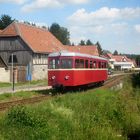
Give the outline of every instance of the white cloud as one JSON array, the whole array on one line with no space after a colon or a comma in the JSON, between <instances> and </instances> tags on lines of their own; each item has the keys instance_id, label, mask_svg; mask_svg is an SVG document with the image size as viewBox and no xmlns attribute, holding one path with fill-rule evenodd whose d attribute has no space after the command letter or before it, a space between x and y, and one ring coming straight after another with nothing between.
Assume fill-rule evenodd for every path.
<instances>
[{"instance_id":1,"label":"white cloud","mask_svg":"<svg viewBox=\"0 0 140 140\"><path fill-rule=\"evenodd\" d=\"M46 26L44 27L48 28L48 24L44 22L35 22L36 25L40 27Z\"/></svg>"},{"instance_id":2,"label":"white cloud","mask_svg":"<svg viewBox=\"0 0 140 140\"><path fill-rule=\"evenodd\" d=\"M140 33L140 24L138 24L134 26L135 30L139 33Z\"/></svg>"},{"instance_id":3,"label":"white cloud","mask_svg":"<svg viewBox=\"0 0 140 140\"><path fill-rule=\"evenodd\" d=\"M88 3L89 0L57 0L64 3L65 4L70 4L68 3L75 4L81 4Z\"/></svg>"},{"instance_id":4,"label":"white cloud","mask_svg":"<svg viewBox=\"0 0 140 140\"><path fill-rule=\"evenodd\" d=\"M134 26L135 23L139 23L140 21L140 8L122 8L124 9L112 8L105 7L98 9L99 10L89 12L84 9L80 9L67 18L68 27L70 31L71 37L71 41L77 44L79 43L81 39L85 40L90 39L95 44L98 40L101 44L103 49L106 49L112 51L117 50L122 53L127 53L125 52L132 53L137 53L138 47L139 49L138 45L131 45L135 42L139 42L139 37L137 33L136 35L136 30L139 34L140 32L140 24L138 24ZM117 43L122 42L124 43L121 45Z\"/></svg>"},{"instance_id":5,"label":"white cloud","mask_svg":"<svg viewBox=\"0 0 140 140\"><path fill-rule=\"evenodd\" d=\"M68 20L72 23L83 25L87 25L91 24L95 25L96 24L100 24L102 22L107 23L112 22L118 20L130 20L136 18L140 18L140 8L126 8L122 9L114 8L103 7L98 10L93 12L89 12L89 13L84 9L80 9L75 12L75 13L68 17Z\"/></svg>"},{"instance_id":6,"label":"white cloud","mask_svg":"<svg viewBox=\"0 0 140 140\"><path fill-rule=\"evenodd\" d=\"M45 8L49 8L60 7L61 6L59 2L56 0L51 1L53 0L37 0L29 4L27 4L22 7L22 11L25 12L30 12L38 9Z\"/></svg>"},{"instance_id":7,"label":"white cloud","mask_svg":"<svg viewBox=\"0 0 140 140\"><path fill-rule=\"evenodd\" d=\"M47 29L48 28L48 24L44 22L38 22L28 21L31 25L34 24L38 27L43 27L44 25ZM26 21L22 20L19 20L19 22L24 23Z\"/></svg>"},{"instance_id":8,"label":"white cloud","mask_svg":"<svg viewBox=\"0 0 140 140\"><path fill-rule=\"evenodd\" d=\"M124 22L125 23L121 22L123 23L114 23L110 25L112 26L108 27L116 34L120 36L121 35L123 35L127 33L129 28L129 25L128 24Z\"/></svg>"},{"instance_id":9,"label":"white cloud","mask_svg":"<svg viewBox=\"0 0 140 140\"><path fill-rule=\"evenodd\" d=\"M26 2L28 0L0 0L0 3L9 3L9 2L18 4L22 4Z\"/></svg>"},{"instance_id":10,"label":"white cloud","mask_svg":"<svg viewBox=\"0 0 140 140\"><path fill-rule=\"evenodd\" d=\"M88 2L90 0L36 0L32 2L27 4L22 7L22 11L26 12L30 12L38 9L47 8L52 8L61 7L68 4L83 4Z\"/></svg>"}]
</instances>

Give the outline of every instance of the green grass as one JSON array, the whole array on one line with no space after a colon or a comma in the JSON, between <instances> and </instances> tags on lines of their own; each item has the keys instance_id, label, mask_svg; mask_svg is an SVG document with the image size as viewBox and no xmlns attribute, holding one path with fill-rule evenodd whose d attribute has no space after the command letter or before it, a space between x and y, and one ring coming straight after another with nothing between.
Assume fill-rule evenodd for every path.
<instances>
[{"instance_id":1,"label":"green grass","mask_svg":"<svg viewBox=\"0 0 140 140\"><path fill-rule=\"evenodd\" d=\"M0 95L0 103L3 102L16 100L21 99L29 98L35 96L37 96L45 94L48 94L52 91L50 90L43 90L39 91L22 91L14 93L5 93Z\"/></svg>"},{"instance_id":2,"label":"green grass","mask_svg":"<svg viewBox=\"0 0 140 140\"><path fill-rule=\"evenodd\" d=\"M11 85L11 83L4 83L0 82L0 88L3 87L10 87Z\"/></svg>"},{"instance_id":3,"label":"green grass","mask_svg":"<svg viewBox=\"0 0 140 140\"><path fill-rule=\"evenodd\" d=\"M15 86L28 86L26 85L30 86L33 86L38 85L38 86L42 85L43 86L47 86L47 80L36 80L38 81L34 81L28 82L30 81L26 82L23 82L15 83ZM7 87L11 87L12 85L12 83L4 83L0 82L0 88Z\"/></svg>"},{"instance_id":4,"label":"green grass","mask_svg":"<svg viewBox=\"0 0 140 140\"><path fill-rule=\"evenodd\" d=\"M117 91L109 90L89 90L85 92L77 93L70 93L63 96L55 97L53 99L39 103L34 105L22 106L15 107L7 112L0 116L0 139L5 140L9 140L13 139L20 140L37 140L35 139L45 140L49 139L50 140L126 140L130 136L139 136L140 132L140 89L137 85L137 88L134 88L132 82L131 84L131 79L126 79L123 89Z\"/></svg>"},{"instance_id":5,"label":"green grass","mask_svg":"<svg viewBox=\"0 0 140 140\"><path fill-rule=\"evenodd\" d=\"M10 101L19 99L28 98L32 97L33 96L37 95L36 92L32 91L31 93L30 91L28 92L20 91L22 92L12 93L7 93L0 95L0 102Z\"/></svg>"}]
</instances>

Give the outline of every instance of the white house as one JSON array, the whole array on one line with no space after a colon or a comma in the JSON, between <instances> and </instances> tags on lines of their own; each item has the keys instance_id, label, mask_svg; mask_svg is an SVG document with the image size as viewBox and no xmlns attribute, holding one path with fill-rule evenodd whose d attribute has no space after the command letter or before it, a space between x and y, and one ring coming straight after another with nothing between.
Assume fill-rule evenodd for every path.
<instances>
[{"instance_id":1,"label":"white house","mask_svg":"<svg viewBox=\"0 0 140 140\"><path fill-rule=\"evenodd\" d=\"M109 65L111 69L118 70L129 70L133 68L135 68L135 62L132 60L128 58L124 55L113 55L109 53L107 54L106 55L106 56L109 60Z\"/></svg>"}]
</instances>

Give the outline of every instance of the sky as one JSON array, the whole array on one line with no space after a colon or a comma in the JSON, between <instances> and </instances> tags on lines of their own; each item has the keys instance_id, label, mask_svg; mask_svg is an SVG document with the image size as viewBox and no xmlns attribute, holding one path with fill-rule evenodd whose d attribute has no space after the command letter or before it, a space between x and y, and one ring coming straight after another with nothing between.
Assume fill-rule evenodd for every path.
<instances>
[{"instance_id":1,"label":"sky","mask_svg":"<svg viewBox=\"0 0 140 140\"><path fill-rule=\"evenodd\" d=\"M61 26L66 27L70 33L70 42L77 44L82 40L86 40L90 39L93 43L100 42L102 49L111 51L113 53L116 49L119 53L136 54L140 54L140 0L0 0L0 15L6 14L12 17L12 19L16 19L20 21L27 21L35 23L39 26L45 26L49 27L53 23L57 23Z\"/></svg>"}]
</instances>

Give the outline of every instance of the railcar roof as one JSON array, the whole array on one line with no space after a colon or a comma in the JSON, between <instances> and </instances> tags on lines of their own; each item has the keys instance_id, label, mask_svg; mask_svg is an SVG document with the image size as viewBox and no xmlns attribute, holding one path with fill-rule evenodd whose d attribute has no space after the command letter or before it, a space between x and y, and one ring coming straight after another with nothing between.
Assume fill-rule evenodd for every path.
<instances>
[{"instance_id":1,"label":"railcar roof","mask_svg":"<svg viewBox=\"0 0 140 140\"><path fill-rule=\"evenodd\" d=\"M77 56L84 57L92 58L104 60L108 60L107 59L102 57L96 56L85 54L75 52L61 51L62 52L58 52L50 53L49 56L50 57L65 56L68 56L73 57Z\"/></svg>"}]
</instances>

